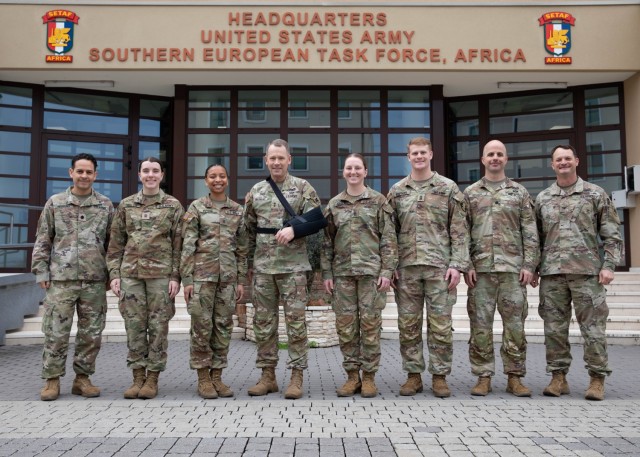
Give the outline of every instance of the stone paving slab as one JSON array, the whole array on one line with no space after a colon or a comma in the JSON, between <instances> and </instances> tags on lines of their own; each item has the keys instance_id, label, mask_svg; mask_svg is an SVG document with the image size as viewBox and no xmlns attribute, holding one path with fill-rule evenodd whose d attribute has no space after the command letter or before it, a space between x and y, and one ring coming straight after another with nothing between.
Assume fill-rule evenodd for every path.
<instances>
[{"instance_id":1,"label":"stone paving slab","mask_svg":"<svg viewBox=\"0 0 640 457\"><path fill-rule=\"evenodd\" d=\"M309 350L309 370L305 372L305 396L299 400L284 400L282 392L287 385L286 352L281 350L277 378L282 391L263 397L251 397L245 392L260 376L255 366L255 344L234 339L229 356L230 366L222 376L237 394L232 399L202 400L196 395L196 375L188 366L189 350L187 341L170 341L168 369L160 375L160 394L155 400L124 400L121 394L132 382L125 363L126 345L122 343L103 344L92 381L103 389L100 398L87 399L69 394L73 377L72 361L68 359L67 376L62 379L62 396L55 402L39 402L41 346L0 346L0 456L179 456L369 456L535 456L550 455L591 456L640 455L640 346L609 346L612 375L607 381L607 399L603 402L588 402L582 398L588 383L580 346L572 348L575 362L568 377L572 393L557 399L540 394L550 379L544 369L544 345L529 344L526 384L535 392L531 399L519 399L505 393L506 376L499 374L494 378L492 395L475 398L468 393L475 380L470 373L465 342L454 343L454 367L449 379L453 397L439 400L431 395L429 375L424 376L425 391L413 397L400 397L397 390L406 377L400 366L398 341L383 341L381 369L376 378L381 395L373 399L335 397L335 388L345 380L338 347Z\"/></svg>"}]
</instances>

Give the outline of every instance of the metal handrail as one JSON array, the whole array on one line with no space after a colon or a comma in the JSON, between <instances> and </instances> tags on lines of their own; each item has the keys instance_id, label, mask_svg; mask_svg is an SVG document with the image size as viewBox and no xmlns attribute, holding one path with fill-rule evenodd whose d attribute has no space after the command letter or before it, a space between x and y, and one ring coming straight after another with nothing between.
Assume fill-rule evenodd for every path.
<instances>
[{"instance_id":1,"label":"metal handrail","mask_svg":"<svg viewBox=\"0 0 640 457\"><path fill-rule=\"evenodd\" d=\"M9 215L9 230L8 235L9 243L0 244L0 249L14 249L29 248L34 246L34 243L12 243L13 239L14 223L14 215L12 212L4 211L0 210L0 214ZM1 203L0 201L0 207L4 207L24 209L31 210L41 210L44 208L42 206L38 206L22 204L17 204Z\"/></svg>"}]
</instances>

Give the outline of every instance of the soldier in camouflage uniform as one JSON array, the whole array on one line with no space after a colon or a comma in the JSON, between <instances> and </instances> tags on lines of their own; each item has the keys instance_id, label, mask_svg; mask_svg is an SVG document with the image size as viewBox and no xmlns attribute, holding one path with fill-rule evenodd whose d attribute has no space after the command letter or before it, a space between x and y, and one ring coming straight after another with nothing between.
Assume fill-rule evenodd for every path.
<instances>
[{"instance_id":1,"label":"soldier in camouflage uniform","mask_svg":"<svg viewBox=\"0 0 640 457\"><path fill-rule=\"evenodd\" d=\"M198 393L202 398L233 397L233 391L221 380L222 370L227 367L227 356L233 328L233 316L236 301L243 297L247 271L246 254L247 246L243 228L243 208L226 196L225 191L228 185L227 169L222 165L210 165L205 172L205 182L211 193L191 203L183 219L183 243L180 270L188 312L191 316L190 367L198 372Z\"/></svg>"},{"instance_id":2,"label":"soldier in camouflage uniform","mask_svg":"<svg viewBox=\"0 0 640 457\"><path fill-rule=\"evenodd\" d=\"M125 322L128 348L127 366L133 370L133 385L123 393L125 398L154 398L157 394L159 373L166 368L169 322L175 313L174 299L180 288L179 265L182 239L181 234L181 222L184 211L179 201L161 190L160 185L164 177L164 168L157 158L151 157L140 162L138 175L143 186L141 191L122 200L117 209L112 226L107 258L112 290L119 298L119 310Z\"/></svg>"},{"instance_id":3,"label":"soldier in camouflage uniform","mask_svg":"<svg viewBox=\"0 0 640 457\"><path fill-rule=\"evenodd\" d=\"M496 304L502 319L503 330L501 351L504 373L508 375L507 392L519 397L530 397L532 392L519 380L526 374L526 339L524 324L528 311L526 286L531 283L539 261L539 241L532 198L524 187L506 177L505 168L508 159L505 144L494 139L484 147L481 161L485 168L485 177L464 190L470 234L470 249L472 268L464 275L468 288L468 299L467 306L471 327L469 354L472 372L478 379L477 384L471 389L471 394L484 396L491 392L491 378L495 373L495 362L493 340L493 327Z\"/></svg>"},{"instance_id":4,"label":"soldier in camouflage uniform","mask_svg":"<svg viewBox=\"0 0 640 457\"><path fill-rule=\"evenodd\" d=\"M88 397L100 396L100 389L92 385L88 377L95 372L95 361L101 346L101 336L104 329L107 308L106 293L107 272L105 254L113 212L113 205L109 199L94 190L92 186L97 176L97 160L90 154L81 153L72 158L69 174L74 184L64 192L54 195L48 200L40 217L32 258L32 271L41 288L47 290L44 301L45 313L41 327L45 337L43 356L42 378L47 380L45 386L41 391L41 401L57 400L60 389L60 377L65 375L65 367L74 313L77 308L78 319L73 368L76 374L72 389L73 394Z\"/></svg>"},{"instance_id":5,"label":"soldier in camouflage uniform","mask_svg":"<svg viewBox=\"0 0 640 457\"><path fill-rule=\"evenodd\" d=\"M537 196L535 206L542 250L539 272L541 279L539 314L544 321L547 371L552 373L552 380L543 393L548 396L558 396L569 393L569 387L566 377L572 359L568 340L572 300L584 342L584 360L591 379L584 398L591 400L604 400L604 378L611 373L608 363L606 333L608 311L605 288L614 278L614 270L621 257L622 241L617 212L605 191L596 185L583 181L577 174L578 158L575 149L569 145L558 145L551 152L551 166L558 180ZM599 238L602 243L602 254L600 253Z\"/></svg>"},{"instance_id":6,"label":"soldier in camouflage uniform","mask_svg":"<svg viewBox=\"0 0 640 457\"><path fill-rule=\"evenodd\" d=\"M249 245L249 256L253 256L253 298L255 309L254 328L258 349L256 366L262 369L262 376L256 385L249 389L249 395L257 396L279 391L275 378L275 368L278 362L278 305L281 298L283 302L287 331L289 358L286 364L292 371L290 384L285 392L285 398L295 399L302 397L303 370L307 368L307 358L308 346L305 310L307 299L307 271L311 270L304 237L295 239L293 227L283 228L283 223L290 218L267 181L261 181L253 187L247 195L245 209L245 223ZM270 177L279 187L283 195L298 215L320 206L320 201L313 187L305 180L289 175L287 170L291 160L288 142L282 140L275 140L269 144L265 157L265 163L270 172Z\"/></svg>"},{"instance_id":7,"label":"soldier in camouflage uniform","mask_svg":"<svg viewBox=\"0 0 640 457\"><path fill-rule=\"evenodd\" d=\"M460 272L466 272L469 266L468 233L463 196L454 182L431 170L430 162L433 155L430 140L419 137L411 140L408 145L408 158L412 169L410 175L395 184L389 191L388 199L395 214L396 231L398 236L399 265L395 275L395 295L398 308L398 322L403 369L409 373L407 381L401 388L400 395L414 395L423 389L421 374L425 369L422 338L423 309L426 301L427 317L427 341L429 352L429 371L432 375L432 389L435 396L443 398L451 395L445 378L451 371L453 349L452 338L452 310L457 298L456 288L460 278Z\"/></svg>"},{"instance_id":8,"label":"soldier in camouflage uniform","mask_svg":"<svg viewBox=\"0 0 640 457\"><path fill-rule=\"evenodd\" d=\"M397 262L397 239L392 217L393 211L382 195L364 184L367 173L366 162L361 154L350 154L344 163L343 175L347 184L347 189L332 199L325 210L328 225L325 230L324 247L321 254L322 273L326 292L332 295L332 306L336 316L336 327L344 360L343 366L348 376L346 383L336 391L339 396L352 396L360 390L362 397L376 397L375 374L378 370L381 355L380 338L382 323L382 311L386 304L386 297ZM364 374L360 380L360 369Z\"/></svg>"}]
</instances>

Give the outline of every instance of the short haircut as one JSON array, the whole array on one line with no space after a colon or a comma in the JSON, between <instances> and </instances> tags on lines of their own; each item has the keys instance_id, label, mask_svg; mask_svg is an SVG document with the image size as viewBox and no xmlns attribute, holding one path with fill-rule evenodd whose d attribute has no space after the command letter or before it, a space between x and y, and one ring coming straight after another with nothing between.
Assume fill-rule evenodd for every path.
<instances>
[{"instance_id":1,"label":"short haircut","mask_svg":"<svg viewBox=\"0 0 640 457\"><path fill-rule=\"evenodd\" d=\"M161 171L162 172L166 171L165 170L164 163L157 158L152 156L140 160L138 168L138 172L142 171L141 170L142 164L145 162L157 163L160 165Z\"/></svg>"},{"instance_id":2,"label":"short haircut","mask_svg":"<svg viewBox=\"0 0 640 457\"><path fill-rule=\"evenodd\" d=\"M223 164L219 164L215 163L214 164L210 164L206 169L204 175L205 179L206 178L210 169L214 167L222 167L224 171L228 178L229 175L228 171L226 168Z\"/></svg>"},{"instance_id":3,"label":"short haircut","mask_svg":"<svg viewBox=\"0 0 640 457\"><path fill-rule=\"evenodd\" d=\"M428 138L422 137L415 137L410 139L409 143L407 145L407 151L409 151L410 146L415 145L424 145L428 146L429 149L432 149L432 145L430 140Z\"/></svg>"},{"instance_id":4,"label":"short haircut","mask_svg":"<svg viewBox=\"0 0 640 457\"><path fill-rule=\"evenodd\" d=\"M290 154L290 149L289 145L287 141L283 139L278 139L271 141L267 146L267 148L264 155L268 154L269 148L272 146L279 147L283 147L285 148L287 153Z\"/></svg>"},{"instance_id":5,"label":"short haircut","mask_svg":"<svg viewBox=\"0 0 640 457\"><path fill-rule=\"evenodd\" d=\"M346 163L346 159L351 158L356 158L361 160L363 164L364 168L364 169L368 171L368 169L366 160L362 154L358 153L349 153L345 159L345 165Z\"/></svg>"},{"instance_id":6,"label":"short haircut","mask_svg":"<svg viewBox=\"0 0 640 457\"><path fill-rule=\"evenodd\" d=\"M558 145L553 148L551 152L551 158L553 158L553 156L556 150L559 149L567 149L572 151L574 157L578 159L578 155L576 150L573 146L566 144L568 145Z\"/></svg>"},{"instance_id":7,"label":"short haircut","mask_svg":"<svg viewBox=\"0 0 640 457\"><path fill-rule=\"evenodd\" d=\"M98 167L98 165L97 161L93 155L88 153L80 153L76 155L71 159L71 168L75 170L75 165L78 160L87 160L93 163L94 167L94 171L96 171Z\"/></svg>"}]
</instances>

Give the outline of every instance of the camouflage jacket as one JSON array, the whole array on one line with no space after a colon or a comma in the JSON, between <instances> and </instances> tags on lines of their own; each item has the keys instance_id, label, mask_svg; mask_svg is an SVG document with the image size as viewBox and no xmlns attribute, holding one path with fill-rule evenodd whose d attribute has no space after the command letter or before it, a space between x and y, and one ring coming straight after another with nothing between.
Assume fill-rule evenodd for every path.
<instances>
[{"instance_id":1,"label":"camouflage jacket","mask_svg":"<svg viewBox=\"0 0 640 457\"><path fill-rule=\"evenodd\" d=\"M540 275L569 274L598 275L601 269L614 271L621 257L622 241L619 227L620 223L616 210L605 191L598 186L578 178L572 192L568 194L555 183L540 193L536 198L535 207L542 249ZM598 237L602 240L604 254L600 255Z\"/></svg>"},{"instance_id":2,"label":"camouflage jacket","mask_svg":"<svg viewBox=\"0 0 640 457\"><path fill-rule=\"evenodd\" d=\"M228 198L220 207L207 195L191 203L183 219L183 241L180 265L180 272L184 286L191 285L193 281L228 282L246 284L247 266L247 241L244 231L242 206Z\"/></svg>"},{"instance_id":3,"label":"camouflage jacket","mask_svg":"<svg viewBox=\"0 0 640 457\"><path fill-rule=\"evenodd\" d=\"M368 187L364 193L356 197L349 196L345 190L331 200L324 213L329 225L325 228L323 249L321 253L321 262L323 279L332 279L336 276L370 275L377 278L381 276L391 279L397 265L397 239L393 222L393 211L383 195Z\"/></svg>"},{"instance_id":4,"label":"camouflage jacket","mask_svg":"<svg viewBox=\"0 0 640 457\"><path fill-rule=\"evenodd\" d=\"M305 238L300 238L293 240L286 245L278 245L273 234L256 233L257 228L282 228L284 222L290 218L268 182L263 180L252 187L247 196L245 207L245 226L247 234L249 247L249 259L253 258L253 267L257 273L274 274L307 271L311 269L308 258ZM280 189L287 200L297 214L302 214L320 205L320 201L314 189L306 180L289 175L288 174Z\"/></svg>"},{"instance_id":5,"label":"camouflage jacket","mask_svg":"<svg viewBox=\"0 0 640 457\"><path fill-rule=\"evenodd\" d=\"M92 189L91 195L83 202L73 195L70 186L66 191L53 196L47 201L39 219L36 238L32 256L32 272L36 277L37 282L54 280L59 281L79 280L94 281L106 281L108 277L105 256L109 233L114 211L111 201L105 196Z\"/></svg>"},{"instance_id":6,"label":"camouflage jacket","mask_svg":"<svg viewBox=\"0 0 640 457\"><path fill-rule=\"evenodd\" d=\"M473 267L477 272L500 272L519 273L523 268L531 272L535 272L539 262L539 240L533 201L525 187L509 179L496 189L486 183L484 178L464 190L468 222L470 229L470 254Z\"/></svg>"},{"instance_id":7,"label":"camouflage jacket","mask_svg":"<svg viewBox=\"0 0 640 457\"><path fill-rule=\"evenodd\" d=\"M392 186L388 194L388 200L394 211L396 230L398 236L399 268L420 265L425 265L443 268L452 268L464 272L468 270L470 265L468 249L469 243L469 235L465 212L463 195L453 181L434 172L433 176L423 186L417 185L410 175Z\"/></svg>"},{"instance_id":8,"label":"camouflage jacket","mask_svg":"<svg viewBox=\"0 0 640 457\"><path fill-rule=\"evenodd\" d=\"M111 229L111 238L108 249L107 260L111 280L123 277L144 279L169 277L171 280L180 281L179 266L182 240L181 235L181 222L184 211L182 206L178 200L160 190L158 195L145 198L141 191L122 200L117 209Z\"/></svg>"}]
</instances>

